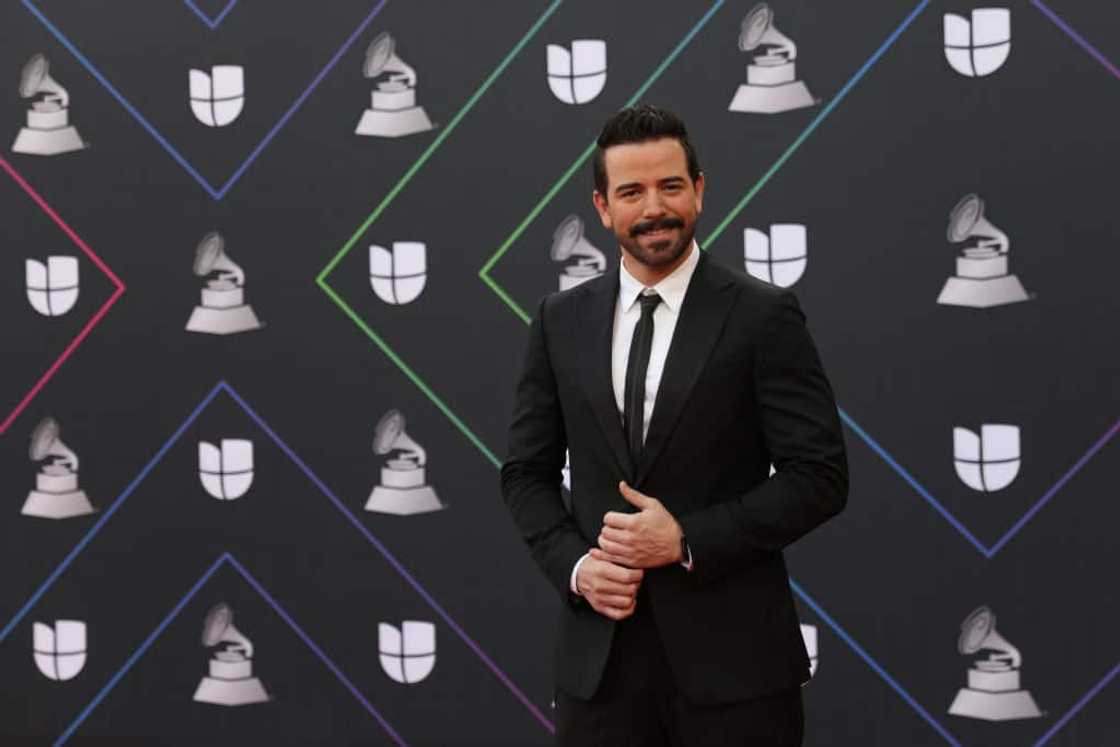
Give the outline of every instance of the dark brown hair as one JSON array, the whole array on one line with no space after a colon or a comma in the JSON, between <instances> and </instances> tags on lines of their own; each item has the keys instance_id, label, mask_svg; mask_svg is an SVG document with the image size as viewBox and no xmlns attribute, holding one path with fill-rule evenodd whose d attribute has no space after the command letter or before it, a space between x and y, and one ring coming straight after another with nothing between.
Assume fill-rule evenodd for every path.
<instances>
[{"instance_id":1,"label":"dark brown hair","mask_svg":"<svg viewBox=\"0 0 1120 747\"><path fill-rule=\"evenodd\" d=\"M694 184L701 172L696 152L689 138L683 120L674 113L666 109L647 104L623 108L606 121L597 140L597 146L592 163L594 188L607 199L608 181L605 164L605 150L611 146L630 143L637 143L669 137L679 141L685 152L688 172Z\"/></svg>"}]
</instances>

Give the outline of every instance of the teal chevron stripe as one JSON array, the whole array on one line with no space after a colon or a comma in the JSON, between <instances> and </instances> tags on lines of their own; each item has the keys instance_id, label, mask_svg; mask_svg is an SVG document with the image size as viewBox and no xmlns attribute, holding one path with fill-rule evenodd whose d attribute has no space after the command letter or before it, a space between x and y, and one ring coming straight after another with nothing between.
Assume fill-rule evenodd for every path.
<instances>
[{"instance_id":1,"label":"teal chevron stripe","mask_svg":"<svg viewBox=\"0 0 1120 747\"><path fill-rule=\"evenodd\" d=\"M327 278L345 258L365 233L456 129L458 125L559 7L564 0L554 0L470 97L436 138L403 175L317 276L316 282L324 292L358 327L452 422L495 466L500 466L500 460L447 405L427 384L354 310L327 282Z\"/></svg>"},{"instance_id":2,"label":"teal chevron stripe","mask_svg":"<svg viewBox=\"0 0 1120 747\"><path fill-rule=\"evenodd\" d=\"M488 273L496 265L539 214L555 197L571 178L586 162L594 152L596 145L593 140L541 199L494 253L480 270L479 275L483 282L491 288L507 306L528 325L530 317L526 312ZM726 0L717 0L682 39L676 46L626 102L623 106L630 106L637 102L689 44L697 34L723 5Z\"/></svg>"},{"instance_id":3,"label":"teal chevron stripe","mask_svg":"<svg viewBox=\"0 0 1120 747\"><path fill-rule=\"evenodd\" d=\"M316 282L327 295L406 376L459 430L496 467L500 467L501 461L431 387L380 335L375 332L327 282L327 277L345 257L362 236L423 165L434 151L447 137L455 126L538 30L560 3L556 1L536 23L472 97L443 133L406 173L398 183L358 228L351 237L319 275ZM655 69L628 101L627 106L640 98L673 61L726 0L717 0ZM578 166L578 161L566 173L568 179ZM513 300L497 289L497 293L513 305ZM558 191L562 183L552 188ZM583 157L590 154L590 147Z\"/></svg>"},{"instance_id":4,"label":"teal chevron stripe","mask_svg":"<svg viewBox=\"0 0 1120 747\"><path fill-rule=\"evenodd\" d=\"M918 4L860 68L766 172L746 193L700 244L706 248L711 246L757 194L807 140L819 126L835 109L853 88L879 60L928 5L929 0L922 0Z\"/></svg>"}]
</instances>

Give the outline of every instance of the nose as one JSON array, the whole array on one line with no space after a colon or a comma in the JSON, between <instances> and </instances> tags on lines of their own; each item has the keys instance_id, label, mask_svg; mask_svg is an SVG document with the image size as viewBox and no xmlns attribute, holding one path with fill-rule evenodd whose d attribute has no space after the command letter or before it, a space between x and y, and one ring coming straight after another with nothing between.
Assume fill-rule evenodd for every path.
<instances>
[{"instance_id":1,"label":"nose","mask_svg":"<svg viewBox=\"0 0 1120 747\"><path fill-rule=\"evenodd\" d=\"M642 215L643 219L648 219L657 218L665 215L666 212L659 190L650 190L646 196L642 206Z\"/></svg>"}]
</instances>

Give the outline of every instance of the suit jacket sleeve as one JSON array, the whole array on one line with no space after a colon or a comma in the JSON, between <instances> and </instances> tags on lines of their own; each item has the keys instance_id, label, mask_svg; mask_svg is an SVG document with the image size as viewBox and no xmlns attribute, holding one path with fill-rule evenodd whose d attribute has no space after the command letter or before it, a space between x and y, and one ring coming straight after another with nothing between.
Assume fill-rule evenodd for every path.
<instances>
[{"instance_id":1,"label":"suit jacket sleeve","mask_svg":"<svg viewBox=\"0 0 1120 747\"><path fill-rule=\"evenodd\" d=\"M509 432L508 457L501 469L501 487L503 498L534 559L565 600L576 605L580 598L571 593L569 584L573 566L589 548L561 500L562 473L567 439L553 368L550 361L545 327L546 297L531 325L528 348L516 390L514 410Z\"/></svg>"},{"instance_id":2,"label":"suit jacket sleeve","mask_svg":"<svg viewBox=\"0 0 1120 747\"><path fill-rule=\"evenodd\" d=\"M846 504L848 485L846 451L833 393L805 324L805 317L792 293L786 290L780 297L773 316L768 320L756 349L753 381L760 425L776 473L741 496L719 502L678 519L693 552L695 581L704 583L740 569L788 545L839 512Z\"/></svg>"}]
</instances>

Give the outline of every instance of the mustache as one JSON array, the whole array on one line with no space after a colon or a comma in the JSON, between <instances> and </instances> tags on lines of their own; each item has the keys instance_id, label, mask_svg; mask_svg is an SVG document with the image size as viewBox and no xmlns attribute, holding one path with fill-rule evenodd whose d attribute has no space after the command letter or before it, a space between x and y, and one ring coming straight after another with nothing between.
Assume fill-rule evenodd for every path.
<instances>
[{"instance_id":1,"label":"mustache","mask_svg":"<svg viewBox=\"0 0 1120 747\"><path fill-rule=\"evenodd\" d=\"M635 224L630 230L630 236L633 238L645 233L661 229L683 228L684 224L681 219L673 217L667 217L648 221Z\"/></svg>"}]
</instances>

